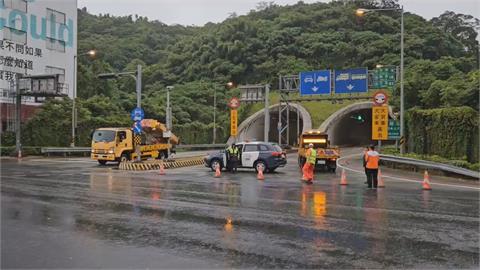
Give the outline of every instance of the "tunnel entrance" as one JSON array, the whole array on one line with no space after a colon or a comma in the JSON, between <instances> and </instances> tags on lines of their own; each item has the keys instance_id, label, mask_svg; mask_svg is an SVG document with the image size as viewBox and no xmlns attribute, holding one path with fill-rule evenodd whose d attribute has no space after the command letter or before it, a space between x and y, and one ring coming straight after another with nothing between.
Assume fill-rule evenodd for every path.
<instances>
[{"instance_id":1,"label":"tunnel entrance","mask_svg":"<svg viewBox=\"0 0 480 270\"><path fill-rule=\"evenodd\" d=\"M342 146L353 146L368 145L372 143L371 137L371 133L372 117L371 109L359 109L361 110L349 112L337 121L333 128L330 138L332 144Z\"/></svg>"},{"instance_id":2,"label":"tunnel entrance","mask_svg":"<svg viewBox=\"0 0 480 270\"><path fill-rule=\"evenodd\" d=\"M372 124L372 102L360 102L348 106L336 112L323 122L319 130L327 133L332 144L339 146L365 146L378 143L371 140L372 132L371 128ZM393 117L391 114L389 118Z\"/></svg>"},{"instance_id":3,"label":"tunnel entrance","mask_svg":"<svg viewBox=\"0 0 480 270\"><path fill-rule=\"evenodd\" d=\"M286 144L293 145L297 144L298 139L298 135L306 130L310 130L312 128L310 115L304 107L299 104L294 103L290 103L289 112L288 141L285 137L280 144ZM231 143L234 141L243 141L247 140L252 141L264 141L264 110L260 110L245 120L239 125L237 138L230 137L227 143ZM278 112L279 104L271 105L269 110L270 116L270 127L268 137L269 142L279 142L279 130L278 132L279 114ZM285 112L283 113L284 117L282 121L285 121ZM288 131L284 131L285 136Z\"/></svg>"}]
</instances>

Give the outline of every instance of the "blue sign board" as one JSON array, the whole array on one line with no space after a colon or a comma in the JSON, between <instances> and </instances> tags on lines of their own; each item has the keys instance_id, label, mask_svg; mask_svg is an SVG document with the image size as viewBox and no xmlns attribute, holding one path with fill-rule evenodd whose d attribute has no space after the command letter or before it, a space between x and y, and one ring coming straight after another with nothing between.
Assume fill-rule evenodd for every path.
<instances>
[{"instance_id":1,"label":"blue sign board","mask_svg":"<svg viewBox=\"0 0 480 270\"><path fill-rule=\"evenodd\" d=\"M131 116L132 121L140 121L144 119L144 113L143 109L137 107L133 111L132 109Z\"/></svg>"},{"instance_id":2,"label":"blue sign board","mask_svg":"<svg viewBox=\"0 0 480 270\"><path fill-rule=\"evenodd\" d=\"M367 68L355 68L357 69L339 70L335 70L335 76L334 74L335 82L335 94L352 93L359 93L368 91L368 72Z\"/></svg>"},{"instance_id":3,"label":"blue sign board","mask_svg":"<svg viewBox=\"0 0 480 270\"><path fill-rule=\"evenodd\" d=\"M331 81L330 70L323 70L319 71L300 72L300 95L305 95L330 94L331 90Z\"/></svg>"},{"instance_id":4,"label":"blue sign board","mask_svg":"<svg viewBox=\"0 0 480 270\"><path fill-rule=\"evenodd\" d=\"M136 121L134 124L133 129L134 134L137 135L142 133L141 121L140 123L140 121Z\"/></svg>"}]
</instances>

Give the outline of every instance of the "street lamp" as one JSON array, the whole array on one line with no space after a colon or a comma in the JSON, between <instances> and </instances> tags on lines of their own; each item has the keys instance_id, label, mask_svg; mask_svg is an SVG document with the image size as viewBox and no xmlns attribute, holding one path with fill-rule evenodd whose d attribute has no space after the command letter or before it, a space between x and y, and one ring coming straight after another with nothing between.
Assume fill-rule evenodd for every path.
<instances>
[{"instance_id":1,"label":"street lamp","mask_svg":"<svg viewBox=\"0 0 480 270\"><path fill-rule=\"evenodd\" d=\"M167 129L171 131L172 129L172 112L170 104L170 91L174 89L174 86L168 86L166 87L167 91L167 100L166 117L166 121Z\"/></svg>"},{"instance_id":2,"label":"street lamp","mask_svg":"<svg viewBox=\"0 0 480 270\"><path fill-rule=\"evenodd\" d=\"M381 11L401 11L401 35L400 48L401 46L400 61L400 137L404 139L404 129L405 125L404 120L404 10L402 5L400 8L392 8L370 9L357 9L355 13L358 16L362 16L368 12ZM402 154L405 152L405 144L401 144L400 150Z\"/></svg>"},{"instance_id":3,"label":"street lamp","mask_svg":"<svg viewBox=\"0 0 480 270\"><path fill-rule=\"evenodd\" d=\"M71 147L75 147L75 137L76 119L75 115L76 109L76 96L77 88L76 90L77 85L77 55L74 55L74 73L72 95L72 136ZM90 50L86 52L78 55L78 56L82 56L87 55L93 58L96 54L96 50Z\"/></svg>"},{"instance_id":4,"label":"street lamp","mask_svg":"<svg viewBox=\"0 0 480 270\"><path fill-rule=\"evenodd\" d=\"M141 108L141 91L142 71L142 67L141 65L137 65L137 70L135 71L126 72L114 73L107 73L99 74L98 73L97 78L102 79L117 79L118 77L125 76L129 76L133 78L135 80L136 84L137 104L137 108ZM141 161L140 147L137 144L135 147L135 151L137 155L137 161Z\"/></svg>"}]
</instances>

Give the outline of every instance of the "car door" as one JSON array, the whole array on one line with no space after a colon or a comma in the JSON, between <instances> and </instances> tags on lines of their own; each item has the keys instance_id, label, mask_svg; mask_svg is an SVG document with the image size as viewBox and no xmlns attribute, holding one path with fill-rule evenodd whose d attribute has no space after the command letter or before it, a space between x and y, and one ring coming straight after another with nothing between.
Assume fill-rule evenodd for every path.
<instances>
[{"instance_id":1,"label":"car door","mask_svg":"<svg viewBox=\"0 0 480 270\"><path fill-rule=\"evenodd\" d=\"M243 167L242 162L242 155L244 144L236 144L236 146L238 150L238 162L237 167Z\"/></svg>"},{"instance_id":2,"label":"car door","mask_svg":"<svg viewBox=\"0 0 480 270\"><path fill-rule=\"evenodd\" d=\"M245 144L245 146L242 152L242 166L245 167L253 167L254 162L257 160L259 154L257 144Z\"/></svg>"}]
</instances>

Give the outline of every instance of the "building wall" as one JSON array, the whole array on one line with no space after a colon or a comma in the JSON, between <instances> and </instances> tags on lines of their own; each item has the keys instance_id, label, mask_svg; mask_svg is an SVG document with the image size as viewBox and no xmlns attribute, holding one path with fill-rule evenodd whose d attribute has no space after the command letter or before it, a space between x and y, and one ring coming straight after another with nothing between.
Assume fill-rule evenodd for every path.
<instances>
[{"instance_id":1,"label":"building wall","mask_svg":"<svg viewBox=\"0 0 480 270\"><path fill-rule=\"evenodd\" d=\"M10 112L10 107L5 105L14 101L13 95L15 78L16 74L34 75L61 74L59 80L62 85L62 92L70 97L73 97L74 77L74 56L77 50L77 0L0 0L0 106L7 108L1 110L2 125L16 115ZM39 106L44 98L23 97L22 104L33 106ZM26 109L33 112L34 110Z\"/></svg>"}]
</instances>

